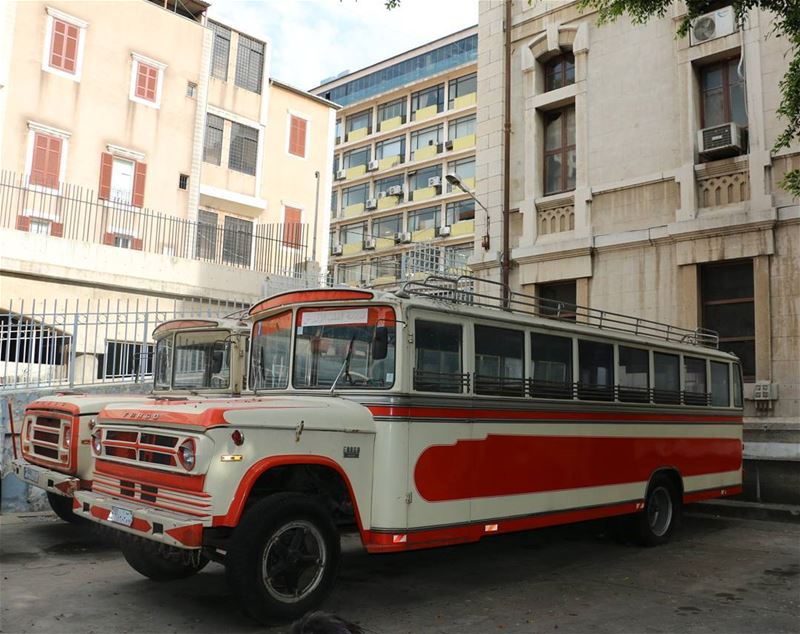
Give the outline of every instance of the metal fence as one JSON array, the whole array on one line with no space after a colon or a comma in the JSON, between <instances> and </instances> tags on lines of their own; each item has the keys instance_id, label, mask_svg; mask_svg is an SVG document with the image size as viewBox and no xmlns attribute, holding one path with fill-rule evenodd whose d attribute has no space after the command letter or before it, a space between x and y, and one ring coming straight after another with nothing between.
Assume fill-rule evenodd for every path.
<instances>
[{"instance_id":1,"label":"metal fence","mask_svg":"<svg viewBox=\"0 0 800 634\"><path fill-rule=\"evenodd\" d=\"M0 309L0 391L20 388L69 386L123 382L146 382L151 380L153 365L153 328L167 320L177 318L214 318L238 313L248 308L250 304L199 299L177 300L152 299L142 300L75 300L11 301L7 308Z\"/></svg>"},{"instance_id":2,"label":"metal fence","mask_svg":"<svg viewBox=\"0 0 800 634\"><path fill-rule=\"evenodd\" d=\"M53 189L31 184L29 177L8 171L0 171L0 227L44 234L55 237L93 243L266 272L289 275L302 267L307 258L308 226L303 224L262 224L227 216L219 225L215 213L200 214L205 221L192 221L142 208L133 207L130 203L130 192L112 192L108 200L98 198L93 190L62 182Z\"/></svg>"}]
</instances>

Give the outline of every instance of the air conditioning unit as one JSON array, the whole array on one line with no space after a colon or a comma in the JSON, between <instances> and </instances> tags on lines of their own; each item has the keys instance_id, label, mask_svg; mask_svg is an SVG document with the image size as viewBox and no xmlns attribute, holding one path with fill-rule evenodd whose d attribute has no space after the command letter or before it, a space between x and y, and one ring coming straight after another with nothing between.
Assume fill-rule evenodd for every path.
<instances>
[{"instance_id":1,"label":"air conditioning unit","mask_svg":"<svg viewBox=\"0 0 800 634\"><path fill-rule=\"evenodd\" d=\"M441 177L439 176L433 176L435 177L430 177L428 180L428 187L441 187Z\"/></svg>"},{"instance_id":2,"label":"air conditioning unit","mask_svg":"<svg viewBox=\"0 0 800 634\"><path fill-rule=\"evenodd\" d=\"M364 244L363 248L366 250L374 250L376 247L376 239L374 238L367 238L364 240Z\"/></svg>"},{"instance_id":3,"label":"air conditioning unit","mask_svg":"<svg viewBox=\"0 0 800 634\"><path fill-rule=\"evenodd\" d=\"M341 169L336 172L335 179L338 180L342 180L346 179L346 171L345 169Z\"/></svg>"},{"instance_id":4,"label":"air conditioning unit","mask_svg":"<svg viewBox=\"0 0 800 634\"><path fill-rule=\"evenodd\" d=\"M403 189L402 185L396 185L389 187L386 192L386 194L390 196L403 195Z\"/></svg>"},{"instance_id":5,"label":"air conditioning unit","mask_svg":"<svg viewBox=\"0 0 800 634\"><path fill-rule=\"evenodd\" d=\"M377 198L371 198L366 200L365 206L367 210L373 210L377 208Z\"/></svg>"},{"instance_id":6,"label":"air conditioning unit","mask_svg":"<svg viewBox=\"0 0 800 634\"><path fill-rule=\"evenodd\" d=\"M453 148L453 141L451 140L449 140L445 142L445 149L449 151L451 151Z\"/></svg>"},{"instance_id":7,"label":"air conditioning unit","mask_svg":"<svg viewBox=\"0 0 800 634\"><path fill-rule=\"evenodd\" d=\"M723 158L727 156L734 156L744 153L746 141L746 130L732 122L721 125L698 130L698 152L707 157Z\"/></svg>"},{"instance_id":8,"label":"air conditioning unit","mask_svg":"<svg viewBox=\"0 0 800 634\"><path fill-rule=\"evenodd\" d=\"M382 199L386 197L388 195L386 191L381 191L377 192L377 197L378 199Z\"/></svg>"},{"instance_id":9,"label":"air conditioning unit","mask_svg":"<svg viewBox=\"0 0 800 634\"><path fill-rule=\"evenodd\" d=\"M409 232L399 232L395 234L395 241L401 243L407 243L411 242L412 238L412 234Z\"/></svg>"},{"instance_id":10,"label":"air conditioning unit","mask_svg":"<svg viewBox=\"0 0 800 634\"><path fill-rule=\"evenodd\" d=\"M379 169L379 161L377 160L371 160L373 161L369 161L367 167L367 171L375 171Z\"/></svg>"},{"instance_id":11,"label":"air conditioning unit","mask_svg":"<svg viewBox=\"0 0 800 634\"><path fill-rule=\"evenodd\" d=\"M734 9L729 6L703 15L695 19L692 23L690 29L690 45L697 45L712 40L729 35L736 31L737 27Z\"/></svg>"},{"instance_id":12,"label":"air conditioning unit","mask_svg":"<svg viewBox=\"0 0 800 634\"><path fill-rule=\"evenodd\" d=\"M337 244L333 246L331 251L332 255L337 256L342 255L343 251L343 247L341 244Z\"/></svg>"},{"instance_id":13,"label":"air conditioning unit","mask_svg":"<svg viewBox=\"0 0 800 634\"><path fill-rule=\"evenodd\" d=\"M438 228L438 236L441 237L445 237L450 236L451 232L451 227L448 225L443 225Z\"/></svg>"},{"instance_id":14,"label":"air conditioning unit","mask_svg":"<svg viewBox=\"0 0 800 634\"><path fill-rule=\"evenodd\" d=\"M442 142L436 144L437 149L437 153L442 153L444 150L444 143L440 143Z\"/></svg>"}]
</instances>

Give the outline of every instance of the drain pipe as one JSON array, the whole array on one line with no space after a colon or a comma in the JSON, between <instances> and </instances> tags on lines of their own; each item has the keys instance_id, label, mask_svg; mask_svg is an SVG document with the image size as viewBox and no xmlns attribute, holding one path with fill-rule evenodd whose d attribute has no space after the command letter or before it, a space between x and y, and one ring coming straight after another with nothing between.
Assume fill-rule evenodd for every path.
<instances>
[{"instance_id":1,"label":"drain pipe","mask_svg":"<svg viewBox=\"0 0 800 634\"><path fill-rule=\"evenodd\" d=\"M316 188L315 209L312 242L312 261L316 262L317 233L317 229L319 210L320 177L320 172L315 170Z\"/></svg>"},{"instance_id":2,"label":"drain pipe","mask_svg":"<svg viewBox=\"0 0 800 634\"><path fill-rule=\"evenodd\" d=\"M510 154L511 128L511 50L512 0L505 0L505 35L504 58L504 124L503 128L504 142L503 173L503 208L502 212L503 246L501 270L501 279L504 291L503 308L509 310L510 238L510 169L511 165Z\"/></svg>"}]
</instances>

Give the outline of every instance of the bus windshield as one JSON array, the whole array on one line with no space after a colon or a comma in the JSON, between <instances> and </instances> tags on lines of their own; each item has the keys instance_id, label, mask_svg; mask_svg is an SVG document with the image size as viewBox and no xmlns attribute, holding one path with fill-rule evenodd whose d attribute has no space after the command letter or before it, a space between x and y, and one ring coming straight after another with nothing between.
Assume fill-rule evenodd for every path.
<instances>
[{"instance_id":1,"label":"bus windshield","mask_svg":"<svg viewBox=\"0 0 800 634\"><path fill-rule=\"evenodd\" d=\"M230 357L231 343L228 331L210 331L180 332L162 339L157 343L156 354L155 389L160 390L172 389L179 390L211 390L226 389L230 387Z\"/></svg>"},{"instance_id":2,"label":"bus windshield","mask_svg":"<svg viewBox=\"0 0 800 634\"><path fill-rule=\"evenodd\" d=\"M364 388L385 389L392 387L395 379L395 355L396 339L394 311L387 307L363 307L346 309L332 308L319 309L315 308L298 310L293 371L293 384L295 388L330 388L335 384L338 389Z\"/></svg>"}]
</instances>

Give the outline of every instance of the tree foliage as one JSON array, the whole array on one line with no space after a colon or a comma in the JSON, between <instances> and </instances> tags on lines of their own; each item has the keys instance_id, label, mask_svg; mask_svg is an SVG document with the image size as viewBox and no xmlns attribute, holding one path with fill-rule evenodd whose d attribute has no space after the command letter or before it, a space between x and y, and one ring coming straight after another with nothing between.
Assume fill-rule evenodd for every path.
<instances>
[{"instance_id":1,"label":"tree foliage","mask_svg":"<svg viewBox=\"0 0 800 634\"><path fill-rule=\"evenodd\" d=\"M786 127L778 137L773 148L774 152L787 147L795 140L800 140L800 0L730 0L740 24L744 21L748 12L756 7L771 12L776 16L772 35L787 38L790 60L788 69L780 83L781 102L776 113L786 122ZM597 9L600 23L613 21L626 14L636 23L643 23L654 17L663 17L675 0L580 0L579 7ZM692 20L713 10L719 4L711 0L684 0L688 11L678 27L678 35L684 36L688 33ZM780 185L795 196L800 197L800 171L796 170L787 173Z\"/></svg>"}]
</instances>

